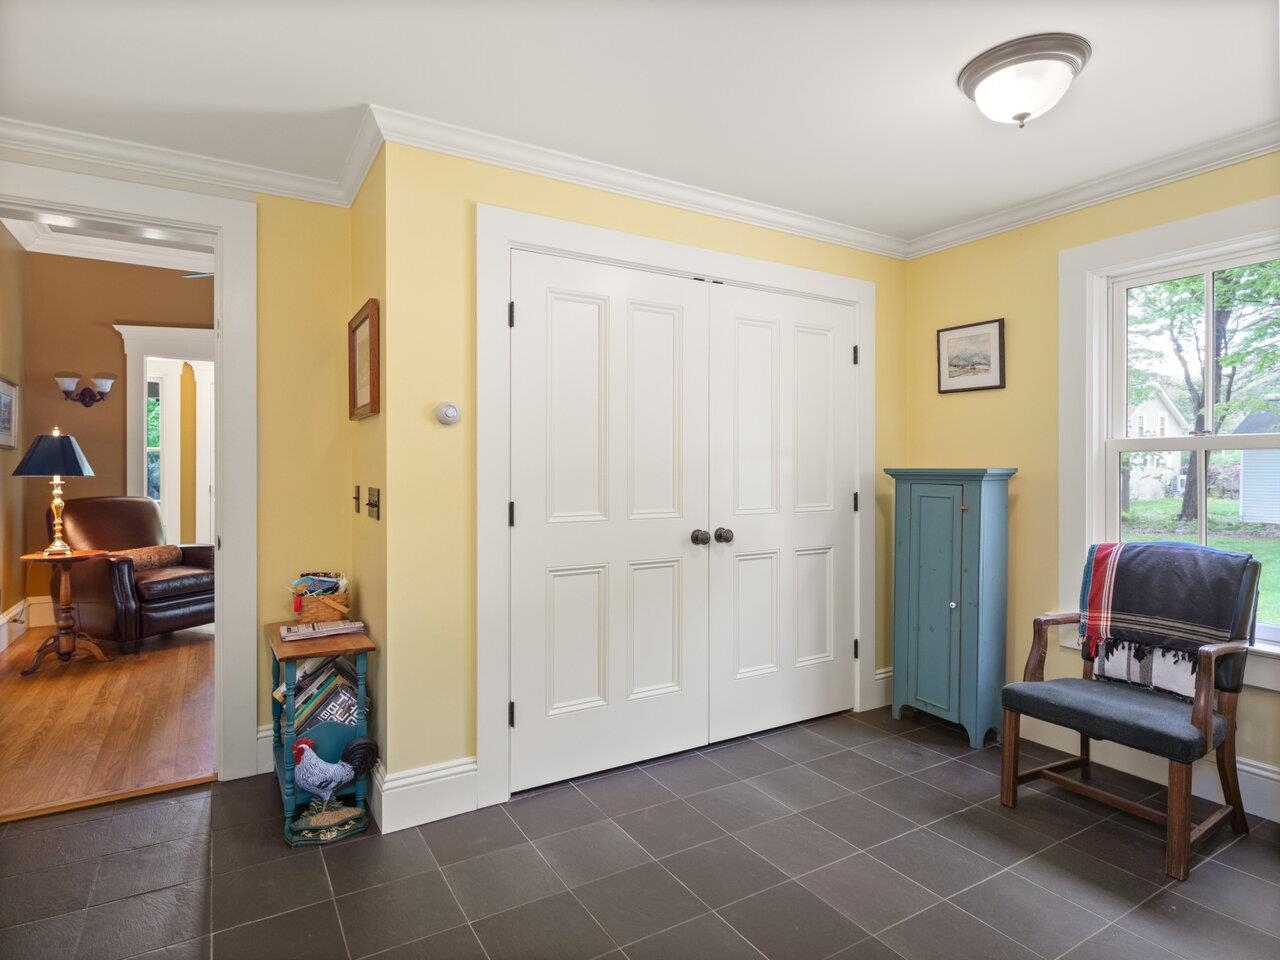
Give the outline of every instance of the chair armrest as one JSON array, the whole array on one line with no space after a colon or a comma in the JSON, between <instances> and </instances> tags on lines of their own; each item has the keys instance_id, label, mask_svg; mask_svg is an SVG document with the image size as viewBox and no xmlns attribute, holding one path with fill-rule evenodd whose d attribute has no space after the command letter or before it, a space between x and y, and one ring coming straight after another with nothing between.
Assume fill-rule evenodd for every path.
<instances>
[{"instance_id":1,"label":"chair armrest","mask_svg":"<svg viewBox=\"0 0 1280 960\"><path fill-rule=\"evenodd\" d=\"M1208 753L1212 746L1214 696L1216 685L1216 660L1225 655L1248 653L1249 645L1241 641L1231 642L1204 645L1199 648L1197 664L1195 693L1192 711L1192 722L1201 732L1205 743L1204 752Z\"/></svg>"},{"instance_id":2,"label":"chair armrest","mask_svg":"<svg viewBox=\"0 0 1280 960\"><path fill-rule=\"evenodd\" d=\"M138 605L134 584L135 567L132 557L106 555L76 565L71 573L73 602L76 606L91 605L114 611L114 625L117 638L127 640L136 637ZM99 610L94 623L79 623L80 628L93 632L110 628L112 617L102 620L103 613ZM62 570L55 568L50 585L50 594L57 607ZM82 618L86 612L81 608Z\"/></svg>"},{"instance_id":3,"label":"chair armrest","mask_svg":"<svg viewBox=\"0 0 1280 960\"><path fill-rule=\"evenodd\" d=\"M1058 625L1079 624L1079 612L1049 614L1036 618L1033 622L1033 642L1024 668L1023 681L1042 681L1047 648L1049 627Z\"/></svg>"},{"instance_id":4,"label":"chair armrest","mask_svg":"<svg viewBox=\"0 0 1280 960\"><path fill-rule=\"evenodd\" d=\"M181 545L183 565L210 569L214 569L214 549L212 545L206 544L197 544L193 545Z\"/></svg>"}]
</instances>

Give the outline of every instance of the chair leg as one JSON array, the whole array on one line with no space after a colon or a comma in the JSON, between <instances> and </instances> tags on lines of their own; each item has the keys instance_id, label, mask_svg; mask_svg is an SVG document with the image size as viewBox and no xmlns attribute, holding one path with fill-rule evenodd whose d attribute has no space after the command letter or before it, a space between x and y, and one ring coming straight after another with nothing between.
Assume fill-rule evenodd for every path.
<instances>
[{"instance_id":1,"label":"chair leg","mask_svg":"<svg viewBox=\"0 0 1280 960\"><path fill-rule=\"evenodd\" d=\"M1082 780L1091 780L1090 747L1091 742L1088 736L1082 732L1079 737L1080 741L1080 749L1079 754L1083 760L1080 770Z\"/></svg>"},{"instance_id":2,"label":"chair leg","mask_svg":"<svg viewBox=\"0 0 1280 960\"><path fill-rule=\"evenodd\" d=\"M1018 769L1020 713L1005 709L1003 713L1001 778L1000 800L1003 807L1014 808L1017 804L1017 779Z\"/></svg>"},{"instance_id":3,"label":"chair leg","mask_svg":"<svg viewBox=\"0 0 1280 960\"><path fill-rule=\"evenodd\" d=\"M1169 764L1165 872L1176 880L1186 881L1189 871L1191 819L1190 820L1192 765L1171 760Z\"/></svg>"},{"instance_id":4,"label":"chair leg","mask_svg":"<svg viewBox=\"0 0 1280 960\"><path fill-rule=\"evenodd\" d=\"M1230 820L1233 831L1238 834L1247 834L1249 830L1248 821L1243 807L1238 778L1238 773L1235 752L1235 730L1234 723L1230 723L1226 737L1215 753L1219 777L1225 803L1229 804L1232 809Z\"/></svg>"}]
</instances>

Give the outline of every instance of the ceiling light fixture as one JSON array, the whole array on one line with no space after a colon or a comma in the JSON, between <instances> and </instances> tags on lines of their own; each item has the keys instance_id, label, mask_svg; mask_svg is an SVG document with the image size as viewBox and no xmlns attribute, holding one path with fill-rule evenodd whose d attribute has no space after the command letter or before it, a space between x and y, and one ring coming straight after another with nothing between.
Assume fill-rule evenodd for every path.
<instances>
[{"instance_id":1,"label":"ceiling light fixture","mask_svg":"<svg viewBox=\"0 0 1280 960\"><path fill-rule=\"evenodd\" d=\"M987 50L971 60L959 73L957 83L966 96L975 101L980 111L991 120L1003 123L1015 123L1021 128L1030 120L1042 115L1058 103L1074 79L1083 69L1092 54L1091 45L1079 35L1064 33L1044 33L1014 39Z\"/></svg>"}]
</instances>

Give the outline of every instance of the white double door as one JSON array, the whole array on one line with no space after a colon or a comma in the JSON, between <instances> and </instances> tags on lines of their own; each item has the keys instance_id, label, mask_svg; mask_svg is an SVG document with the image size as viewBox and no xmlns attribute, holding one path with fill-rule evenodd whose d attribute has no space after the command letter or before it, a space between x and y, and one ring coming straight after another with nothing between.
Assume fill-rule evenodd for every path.
<instances>
[{"instance_id":1,"label":"white double door","mask_svg":"<svg viewBox=\"0 0 1280 960\"><path fill-rule=\"evenodd\" d=\"M853 700L855 367L852 363L854 315L852 306L517 250L512 254L511 479L511 686L516 718L511 733L511 790L518 790L852 707Z\"/></svg>"}]
</instances>

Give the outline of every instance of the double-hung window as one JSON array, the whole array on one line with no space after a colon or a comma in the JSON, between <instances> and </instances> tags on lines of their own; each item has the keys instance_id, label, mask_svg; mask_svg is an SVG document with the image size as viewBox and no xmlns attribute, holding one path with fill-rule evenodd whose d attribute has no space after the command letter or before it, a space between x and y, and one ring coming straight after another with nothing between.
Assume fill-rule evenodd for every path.
<instances>
[{"instance_id":1,"label":"double-hung window","mask_svg":"<svg viewBox=\"0 0 1280 960\"><path fill-rule=\"evenodd\" d=\"M1106 538L1127 541L1172 540L1252 553L1262 564L1258 638L1280 642L1280 250L1269 248L1146 274L1112 278L1110 285L1109 376L1105 454ZM1154 421L1162 426L1156 435L1145 434L1142 427Z\"/></svg>"}]
</instances>

